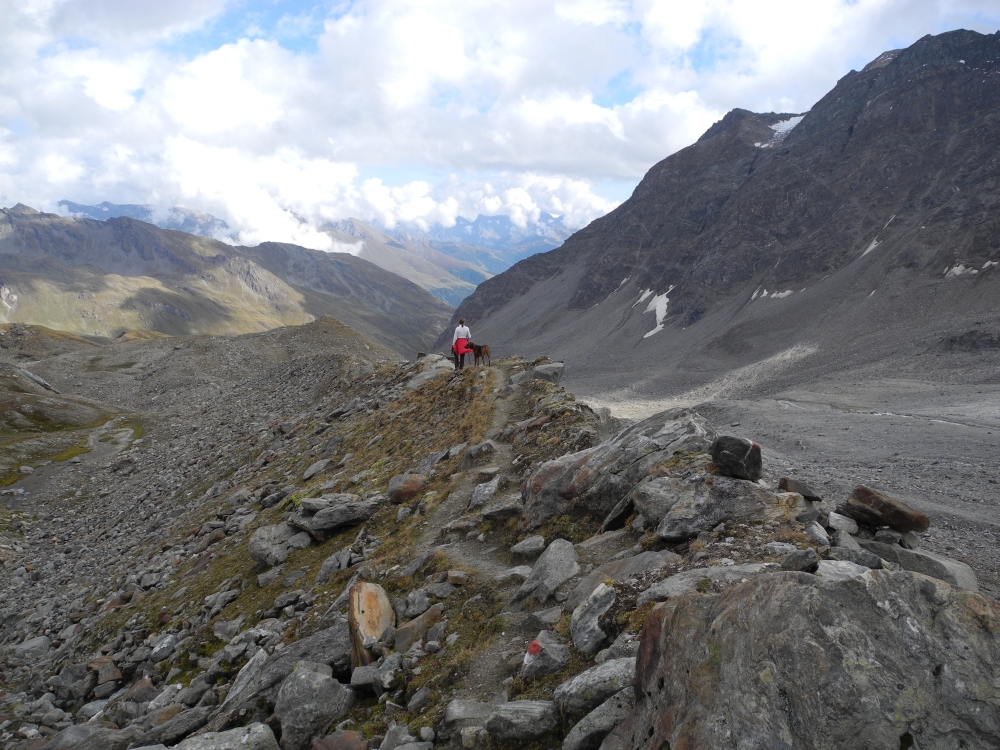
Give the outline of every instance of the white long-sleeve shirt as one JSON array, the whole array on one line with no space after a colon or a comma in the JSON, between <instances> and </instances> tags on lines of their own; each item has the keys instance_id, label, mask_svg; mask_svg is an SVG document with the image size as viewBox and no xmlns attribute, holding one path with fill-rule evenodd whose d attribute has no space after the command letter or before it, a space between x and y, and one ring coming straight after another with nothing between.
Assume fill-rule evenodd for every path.
<instances>
[{"instance_id":1,"label":"white long-sleeve shirt","mask_svg":"<svg viewBox=\"0 0 1000 750\"><path fill-rule=\"evenodd\" d=\"M453 346L459 338L464 338L467 340L471 340L471 334L470 329L464 325L460 325L456 327L453 337Z\"/></svg>"}]
</instances>

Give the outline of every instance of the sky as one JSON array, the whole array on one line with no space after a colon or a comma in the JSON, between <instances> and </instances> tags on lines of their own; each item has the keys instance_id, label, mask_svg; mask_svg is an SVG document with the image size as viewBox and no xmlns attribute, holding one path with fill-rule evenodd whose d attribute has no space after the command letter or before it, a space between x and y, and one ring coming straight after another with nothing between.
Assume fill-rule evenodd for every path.
<instances>
[{"instance_id":1,"label":"sky","mask_svg":"<svg viewBox=\"0 0 1000 750\"><path fill-rule=\"evenodd\" d=\"M324 224L351 217L383 224L453 225L457 218L504 213L524 227L545 212L560 216L569 228L579 228L622 202L652 165L692 142L730 109L804 113L848 71L861 68L884 50L908 46L922 36L963 27L990 34L1000 29L998 0L505 0L366 0L0 0L0 207L20 203L55 212L59 200L150 204L164 211L178 205L227 220L241 242L284 241L330 250Z\"/></svg>"}]
</instances>

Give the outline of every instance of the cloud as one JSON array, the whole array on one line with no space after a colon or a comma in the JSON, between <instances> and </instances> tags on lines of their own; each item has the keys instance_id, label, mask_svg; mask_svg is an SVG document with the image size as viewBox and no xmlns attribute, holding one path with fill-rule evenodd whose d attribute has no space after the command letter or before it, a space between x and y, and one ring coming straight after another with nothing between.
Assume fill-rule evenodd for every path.
<instances>
[{"instance_id":1,"label":"cloud","mask_svg":"<svg viewBox=\"0 0 1000 750\"><path fill-rule=\"evenodd\" d=\"M469 3L439 0L376 0L275 6L271 0L19 0L0 0L0 203L24 202L52 210L58 200L138 202L208 211L227 221L243 243L277 239L330 250L325 223L352 216L384 223L453 224L458 216L504 213L523 226L553 212L576 228L615 207L600 186L638 180L651 165L690 143L733 106L763 111L805 111L851 68L924 35L962 26L991 33L1000 23L996 0L767 0L515 0Z\"/></svg>"}]
</instances>

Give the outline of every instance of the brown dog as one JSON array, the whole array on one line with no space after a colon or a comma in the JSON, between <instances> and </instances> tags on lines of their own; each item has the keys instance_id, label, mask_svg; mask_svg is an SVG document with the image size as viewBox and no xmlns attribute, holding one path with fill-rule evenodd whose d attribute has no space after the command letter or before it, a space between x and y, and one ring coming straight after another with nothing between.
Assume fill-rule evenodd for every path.
<instances>
[{"instance_id":1,"label":"brown dog","mask_svg":"<svg viewBox=\"0 0 1000 750\"><path fill-rule=\"evenodd\" d=\"M488 367L490 364L490 347L487 345L481 345L470 342L469 345L473 350L474 358L474 365L479 366L480 361L485 361Z\"/></svg>"}]
</instances>

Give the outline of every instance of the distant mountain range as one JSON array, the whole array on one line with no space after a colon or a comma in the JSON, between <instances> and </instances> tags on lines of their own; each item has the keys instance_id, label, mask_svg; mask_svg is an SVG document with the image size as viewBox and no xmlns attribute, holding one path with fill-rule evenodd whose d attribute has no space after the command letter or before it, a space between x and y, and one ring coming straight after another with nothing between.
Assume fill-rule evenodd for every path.
<instances>
[{"instance_id":1,"label":"distant mountain range","mask_svg":"<svg viewBox=\"0 0 1000 750\"><path fill-rule=\"evenodd\" d=\"M907 358L942 351L948 341L996 341L1000 324L1000 36L957 31L923 38L907 49L885 52L859 72L850 71L807 113L757 113L734 109L691 145L652 167L625 203L571 236L559 249L531 256L481 284L454 312L469 321L477 342L489 343L494 351L545 354L567 360L567 371L592 380L595 388L623 386L652 393L671 393L801 345L827 368L892 356Z\"/></svg>"},{"instance_id":2,"label":"distant mountain range","mask_svg":"<svg viewBox=\"0 0 1000 750\"><path fill-rule=\"evenodd\" d=\"M327 253L282 243L263 243L255 247L236 247L217 240L159 227L124 215L100 221L41 213L29 207L21 205L0 210L0 322L27 322L74 333L114 337L131 330L146 330L169 334L240 334L307 322L328 315L408 357L428 348L448 318L450 308L413 283L366 260L346 253Z\"/></svg>"},{"instance_id":3,"label":"distant mountain range","mask_svg":"<svg viewBox=\"0 0 1000 750\"><path fill-rule=\"evenodd\" d=\"M362 243L354 254L417 284L453 308L472 292L479 283L506 269L523 258L558 247L570 233L564 228L560 218L543 213L538 223L520 228L507 216L478 216L474 222L459 217L454 227L446 228L438 225L425 232L414 224L387 229L352 218L325 226L323 230L340 243L353 244ZM235 235L225 222L209 214L178 207L163 213L148 205L103 203L96 205L85 205L62 199L58 205L74 217L103 220L125 217L197 235L235 241Z\"/></svg>"}]
</instances>

